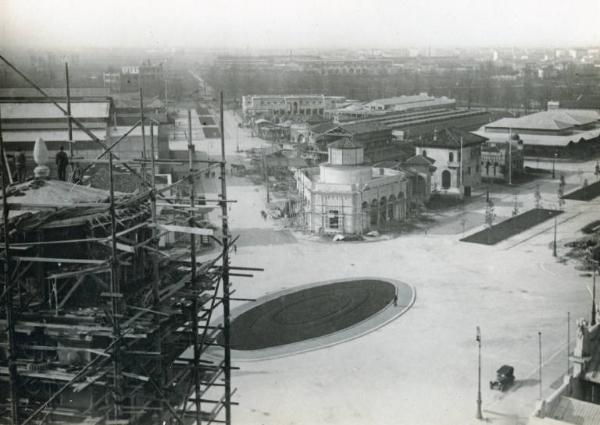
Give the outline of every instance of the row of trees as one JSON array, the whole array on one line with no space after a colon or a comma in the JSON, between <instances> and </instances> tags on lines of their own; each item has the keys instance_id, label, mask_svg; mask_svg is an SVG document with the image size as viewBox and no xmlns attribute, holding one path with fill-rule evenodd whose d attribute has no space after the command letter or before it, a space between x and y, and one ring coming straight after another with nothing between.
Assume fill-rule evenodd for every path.
<instances>
[{"instance_id":1,"label":"row of trees","mask_svg":"<svg viewBox=\"0 0 600 425\"><path fill-rule=\"evenodd\" d=\"M294 93L323 93L327 95L339 95L354 99L363 100L423 92L438 96L446 96L454 98L462 105L496 107L509 109L518 108L526 109L543 107L548 100L571 100L582 94L600 94L600 90L594 79L583 73L579 74L569 68L553 80L540 80L532 68L526 68L518 73L509 68L496 66L488 62L472 68L445 67L441 69L420 70L406 70L376 75L353 74L331 75L321 75L315 72L301 71L293 71L271 68L261 68L250 65L229 65L223 68L218 64L203 67L201 73L208 83L217 90L224 90L229 96L238 98L245 94Z\"/></svg>"}]
</instances>

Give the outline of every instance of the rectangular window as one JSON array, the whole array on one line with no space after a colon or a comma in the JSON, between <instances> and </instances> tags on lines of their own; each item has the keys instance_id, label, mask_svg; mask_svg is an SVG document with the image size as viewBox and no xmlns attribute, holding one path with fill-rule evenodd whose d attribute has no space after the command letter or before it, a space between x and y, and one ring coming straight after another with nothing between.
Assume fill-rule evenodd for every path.
<instances>
[{"instance_id":1,"label":"rectangular window","mask_svg":"<svg viewBox=\"0 0 600 425\"><path fill-rule=\"evenodd\" d=\"M471 173L471 168L470 165L467 169L467 175L469 175L470 177Z\"/></svg>"},{"instance_id":2,"label":"rectangular window","mask_svg":"<svg viewBox=\"0 0 600 425\"><path fill-rule=\"evenodd\" d=\"M339 211L337 210L329 210L329 228L331 228L335 229L339 228Z\"/></svg>"}]
</instances>

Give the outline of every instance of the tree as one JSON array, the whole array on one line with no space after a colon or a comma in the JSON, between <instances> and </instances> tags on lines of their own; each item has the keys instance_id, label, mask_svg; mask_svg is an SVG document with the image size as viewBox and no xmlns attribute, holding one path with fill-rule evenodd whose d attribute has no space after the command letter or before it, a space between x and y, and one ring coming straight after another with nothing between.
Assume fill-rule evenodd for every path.
<instances>
[{"instance_id":1,"label":"tree","mask_svg":"<svg viewBox=\"0 0 600 425\"><path fill-rule=\"evenodd\" d=\"M518 193L515 193L514 198L512 214L513 217L518 215L519 214L518 201Z\"/></svg>"},{"instance_id":2,"label":"tree","mask_svg":"<svg viewBox=\"0 0 600 425\"><path fill-rule=\"evenodd\" d=\"M535 206L536 209L540 209L542 208L541 197L540 188L538 183L535 188L534 194Z\"/></svg>"},{"instance_id":3,"label":"tree","mask_svg":"<svg viewBox=\"0 0 600 425\"><path fill-rule=\"evenodd\" d=\"M560 181L557 192L558 202L559 209L562 210L565 204L565 201L563 197L564 195L565 180L563 175L561 175Z\"/></svg>"},{"instance_id":4,"label":"tree","mask_svg":"<svg viewBox=\"0 0 600 425\"><path fill-rule=\"evenodd\" d=\"M491 229L493 226L494 221L496 217L495 211L495 207L493 202L490 198L487 203L486 207L485 216L485 222L488 227L487 232L488 245L490 243L491 231Z\"/></svg>"}]
</instances>

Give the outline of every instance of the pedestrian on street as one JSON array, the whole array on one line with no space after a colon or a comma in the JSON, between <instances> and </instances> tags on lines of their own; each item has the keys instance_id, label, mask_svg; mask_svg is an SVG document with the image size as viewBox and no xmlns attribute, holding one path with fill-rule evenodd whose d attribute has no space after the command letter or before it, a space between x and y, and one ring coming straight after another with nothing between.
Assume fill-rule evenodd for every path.
<instances>
[{"instance_id":1,"label":"pedestrian on street","mask_svg":"<svg viewBox=\"0 0 600 425\"><path fill-rule=\"evenodd\" d=\"M398 295L396 291L394 298L394 306L397 307L398 305Z\"/></svg>"},{"instance_id":2,"label":"pedestrian on street","mask_svg":"<svg viewBox=\"0 0 600 425\"><path fill-rule=\"evenodd\" d=\"M25 180L26 176L26 158L24 153L22 149L20 148L19 147L18 152L16 158L16 167L18 182L22 184Z\"/></svg>"},{"instance_id":3,"label":"pedestrian on street","mask_svg":"<svg viewBox=\"0 0 600 425\"><path fill-rule=\"evenodd\" d=\"M65 181L66 179L66 169L69 163L68 155L66 153L63 146L60 146L60 150L59 151L56 155L56 163L58 172L58 176L59 180Z\"/></svg>"},{"instance_id":4,"label":"pedestrian on street","mask_svg":"<svg viewBox=\"0 0 600 425\"><path fill-rule=\"evenodd\" d=\"M233 246L234 254L237 254L237 245L234 244Z\"/></svg>"}]
</instances>

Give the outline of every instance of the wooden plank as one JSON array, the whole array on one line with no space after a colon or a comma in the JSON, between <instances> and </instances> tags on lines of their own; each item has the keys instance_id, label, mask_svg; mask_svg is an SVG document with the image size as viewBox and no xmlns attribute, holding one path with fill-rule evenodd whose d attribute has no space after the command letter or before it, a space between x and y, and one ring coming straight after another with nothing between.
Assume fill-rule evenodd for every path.
<instances>
[{"instance_id":1,"label":"wooden plank","mask_svg":"<svg viewBox=\"0 0 600 425\"><path fill-rule=\"evenodd\" d=\"M118 242L116 244L116 248L121 251L130 253L134 253L135 251L134 247ZM108 246L112 246L112 245L111 241L102 241L101 244Z\"/></svg>"},{"instance_id":2,"label":"wooden plank","mask_svg":"<svg viewBox=\"0 0 600 425\"><path fill-rule=\"evenodd\" d=\"M212 236L214 233L212 229L200 228L186 226L157 224L153 225L160 229L173 232L177 232L181 233L192 234L203 236Z\"/></svg>"},{"instance_id":3,"label":"wooden plank","mask_svg":"<svg viewBox=\"0 0 600 425\"><path fill-rule=\"evenodd\" d=\"M86 264L95 264L99 265L104 264L108 261L106 260L81 259L58 258L38 257L16 256L12 258L14 258L22 261L31 262L60 263Z\"/></svg>"},{"instance_id":4,"label":"wooden plank","mask_svg":"<svg viewBox=\"0 0 600 425\"><path fill-rule=\"evenodd\" d=\"M110 292L102 292L100 296L102 297L111 298L123 298L123 294L122 293Z\"/></svg>"},{"instance_id":5,"label":"wooden plank","mask_svg":"<svg viewBox=\"0 0 600 425\"><path fill-rule=\"evenodd\" d=\"M37 208L41 209L50 208L50 209L57 208L70 208L74 207L91 208L102 208L109 209L109 203L61 203L57 202L53 203L33 203L13 202L8 202L11 210L26 209L32 209ZM3 205L3 202L0 202L0 205Z\"/></svg>"}]
</instances>

